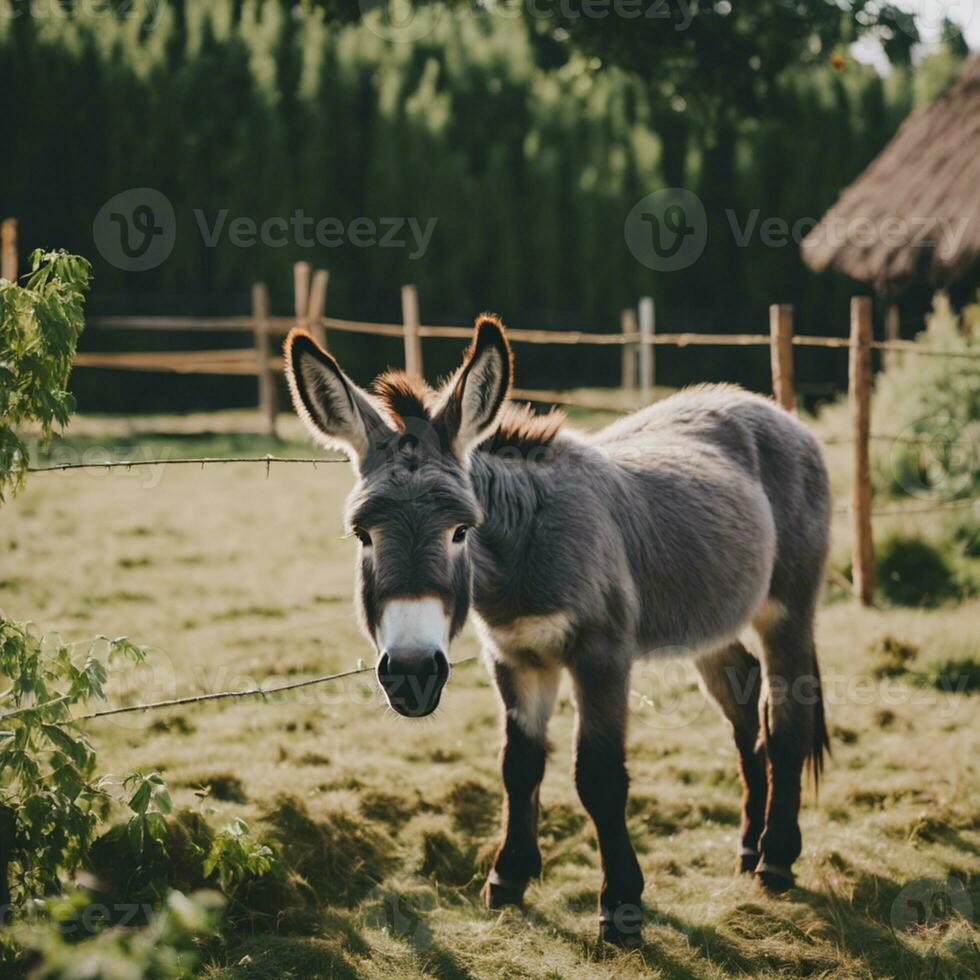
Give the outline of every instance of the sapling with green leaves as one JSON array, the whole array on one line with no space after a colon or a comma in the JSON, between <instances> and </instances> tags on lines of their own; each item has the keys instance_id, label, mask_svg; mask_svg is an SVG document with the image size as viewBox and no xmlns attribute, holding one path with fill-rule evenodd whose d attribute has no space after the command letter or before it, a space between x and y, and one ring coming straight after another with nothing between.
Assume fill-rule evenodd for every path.
<instances>
[{"instance_id":1,"label":"sapling with green leaves","mask_svg":"<svg viewBox=\"0 0 980 980\"><path fill-rule=\"evenodd\" d=\"M48 443L55 425L65 426L76 405L67 384L79 336L84 326L84 299L89 287L91 266L86 259L60 251L45 252L39 249L31 255L31 268L24 285L0 278L0 504L8 491L16 492L23 484L28 464L28 452L19 429L30 424L39 426L43 440Z\"/></svg>"},{"instance_id":2,"label":"sapling with green leaves","mask_svg":"<svg viewBox=\"0 0 980 980\"><path fill-rule=\"evenodd\" d=\"M111 917L94 928L95 937L84 942L92 975L183 976L195 957L187 955L195 936L215 930L220 896L203 892L188 898L172 888L167 850L173 805L163 777L156 771L131 773L118 782L99 772L96 750L77 718L92 701L105 699L105 687L114 667L145 662L147 651L124 636L68 644L55 635L40 633L33 624L12 622L0 613L0 911L4 923L14 922L13 930L0 930L0 969L21 968L27 952L41 959L35 975L53 978L73 976L81 934L65 939L64 916L76 916L91 900L90 892L74 887L91 861L96 835L109 816L125 808L124 839L129 876L147 880L155 912L142 930L111 928ZM32 425L47 445L55 426L65 426L76 404L66 386L81 329L90 268L85 259L62 252L35 251L24 284L0 280L0 502L23 487L29 460L23 430ZM198 880L217 883L229 894L244 882L280 872L272 850L253 839L246 824L239 820L211 835L207 848L194 849Z\"/></svg>"}]
</instances>

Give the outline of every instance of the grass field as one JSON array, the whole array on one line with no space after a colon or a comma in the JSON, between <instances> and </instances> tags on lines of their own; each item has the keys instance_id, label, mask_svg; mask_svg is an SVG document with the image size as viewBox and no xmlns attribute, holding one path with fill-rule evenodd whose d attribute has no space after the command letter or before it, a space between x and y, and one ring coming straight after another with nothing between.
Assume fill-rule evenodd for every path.
<instances>
[{"instance_id":1,"label":"grass field","mask_svg":"<svg viewBox=\"0 0 980 980\"><path fill-rule=\"evenodd\" d=\"M350 977L694 977L798 975L829 977L968 977L980 973L980 696L939 691L920 679L946 659L979 659L980 600L936 609L865 610L840 598L825 604L817 626L834 752L818 798L807 792L797 889L779 900L766 897L753 881L733 877L739 802L733 746L724 722L699 694L690 664L662 663L637 672L632 702L630 826L647 881L645 942L637 951L615 952L597 945L595 905L599 874L594 838L570 778L573 708L564 688L551 729L553 748L542 792L544 876L530 888L525 912L487 913L478 896L496 834L500 797L498 704L482 665L472 662L455 671L436 717L413 723L384 709L371 675L274 699L202 705L92 723L103 766L111 772L160 769L180 806L205 807L216 824L242 815L261 835L287 795L311 817L294 821L286 849L321 901L315 921L281 923L231 938L203 973L209 978ZM0 528L0 609L72 640L124 633L153 649L150 665L127 676L110 694L115 704L297 679L374 662L353 618L353 542L341 539L340 512L353 476L347 466L225 465L37 475L4 511ZM160 458L259 452L311 453L294 422L287 422L285 447L238 432L247 418L230 415L128 422L80 418L55 450L57 459ZM920 649L909 673L879 678L875 644L889 636ZM879 524L936 533L943 516L885 519ZM830 455L836 491L846 490L848 450L842 446ZM846 517L835 528L835 562L849 551ZM477 653L476 637L467 630L452 659Z\"/></svg>"}]
</instances>

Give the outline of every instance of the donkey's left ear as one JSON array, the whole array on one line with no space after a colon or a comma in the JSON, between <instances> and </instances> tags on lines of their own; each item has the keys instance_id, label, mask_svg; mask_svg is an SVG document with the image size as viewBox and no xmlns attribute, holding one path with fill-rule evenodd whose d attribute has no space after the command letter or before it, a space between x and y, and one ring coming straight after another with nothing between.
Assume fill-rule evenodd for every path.
<instances>
[{"instance_id":1,"label":"donkey's left ear","mask_svg":"<svg viewBox=\"0 0 980 980\"><path fill-rule=\"evenodd\" d=\"M463 365L449 383L443 402L433 421L444 430L450 447L458 458L463 459L473 447L492 434L511 386L513 373L513 355L502 324L497 316L492 314L481 314L476 321L473 340L464 357Z\"/></svg>"}]
</instances>

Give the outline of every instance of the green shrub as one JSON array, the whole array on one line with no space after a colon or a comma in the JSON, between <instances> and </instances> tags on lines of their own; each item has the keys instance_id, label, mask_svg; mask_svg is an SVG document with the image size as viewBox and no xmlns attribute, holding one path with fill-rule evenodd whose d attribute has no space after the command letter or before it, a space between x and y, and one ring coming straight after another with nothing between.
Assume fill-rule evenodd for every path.
<instances>
[{"instance_id":1,"label":"green shrub","mask_svg":"<svg viewBox=\"0 0 980 980\"><path fill-rule=\"evenodd\" d=\"M875 677L895 677L900 676L908 672L910 663L918 657L919 649L915 644L900 640L890 635L886 635L878 640L873 646L871 651L877 662L873 670Z\"/></svg>"},{"instance_id":2,"label":"green shrub","mask_svg":"<svg viewBox=\"0 0 980 980\"><path fill-rule=\"evenodd\" d=\"M9 683L0 717L0 773L4 773L0 794L0 814L6 818L3 865L0 869L0 888L4 893L3 901L23 902L60 891L62 879L82 866L100 820L107 816L112 800L105 781L96 771L96 755L85 731L71 719L70 706L88 704L91 699L102 697L108 666L120 658L141 662L146 653L123 637L113 640L99 639L107 645L103 656L97 640L83 655L74 657L69 646L38 635L29 625L16 624L0 618L0 677Z\"/></svg>"},{"instance_id":3,"label":"green shrub","mask_svg":"<svg viewBox=\"0 0 980 980\"><path fill-rule=\"evenodd\" d=\"M276 844L284 862L301 875L319 902L352 906L371 890L394 864L394 853L389 839L366 821L341 811L328 812L321 820L314 819L302 801L294 797L279 797L264 817L271 838Z\"/></svg>"},{"instance_id":4,"label":"green shrub","mask_svg":"<svg viewBox=\"0 0 980 980\"><path fill-rule=\"evenodd\" d=\"M32 269L24 286L0 279L0 504L6 490L16 491L22 485L28 462L26 447L15 428L27 423L39 423L45 444L50 438L54 424L65 425L74 408L74 399L66 388L78 338L84 326L83 305L89 286L90 265L85 259L59 251L47 253L36 249L31 258Z\"/></svg>"},{"instance_id":5,"label":"green shrub","mask_svg":"<svg viewBox=\"0 0 980 980\"><path fill-rule=\"evenodd\" d=\"M222 900L214 892L200 892L189 897L177 892L170 893L160 908L143 928L112 927L89 935L84 923L98 917L104 907L87 892L77 891L71 895L49 901L29 920L16 924L13 936L28 959L38 961L30 974L32 980L110 980L130 978L145 980L166 980L191 976L199 958L198 945L200 937L216 932Z\"/></svg>"},{"instance_id":6,"label":"green shrub","mask_svg":"<svg viewBox=\"0 0 980 980\"><path fill-rule=\"evenodd\" d=\"M872 409L878 431L900 437L901 441L877 445L874 477L877 490L898 497L912 495L935 497L944 500L976 496L980 491L980 364L977 358L904 355L901 363L878 376ZM974 315L972 306L963 311L962 321L952 309L945 293L937 293L926 331L916 339L925 345L952 353L979 352L980 347L971 328Z\"/></svg>"},{"instance_id":7,"label":"green shrub","mask_svg":"<svg viewBox=\"0 0 980 980\"><path fill-rule=\"evenodd\" d=\"M891 605L933 607L961 595L953 567L942 550L920 538L894 534L885 540L876 550L875 574L877 587L884 600Z\"/></svg>"},{"instance_id":8,"label":"green shrub","mask_svg":"<svg viewBox=\"0 0 980 980\"><path fill-rule=\"evenodd\" d=\"M949 693L967 694L980 692L980 662L974 657L967 657L948 659L934 666L925 676L926 682L938 690Z\"/></svg>"}]
</instances>

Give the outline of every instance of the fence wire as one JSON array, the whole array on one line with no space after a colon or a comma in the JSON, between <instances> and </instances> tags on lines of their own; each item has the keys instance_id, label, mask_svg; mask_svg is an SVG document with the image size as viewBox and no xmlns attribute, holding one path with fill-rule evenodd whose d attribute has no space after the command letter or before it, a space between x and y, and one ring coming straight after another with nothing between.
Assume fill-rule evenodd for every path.
<instances>
[{"instance_id":1,"label":"fence wire","mask_svg":"<svg viewBox=\"0 0 980 980\"><path fill-rule=\"evenodd\" d=\"M210 701L251 697L260 697L267 701L269 696L373 672L373 667L364 666L328 675L324 675L309 679L266 688L261 687L230 691L215 692L105 709L63 719L55 724L66 724L137 712L143 712ZM0 714L0 722L11 717L56 706L67 701L69 696L63 696L38 705L25 706ZM472 655L452 663L451 667L458 667L477 660L478 656Z\"/></svg>"}]
</instances>

